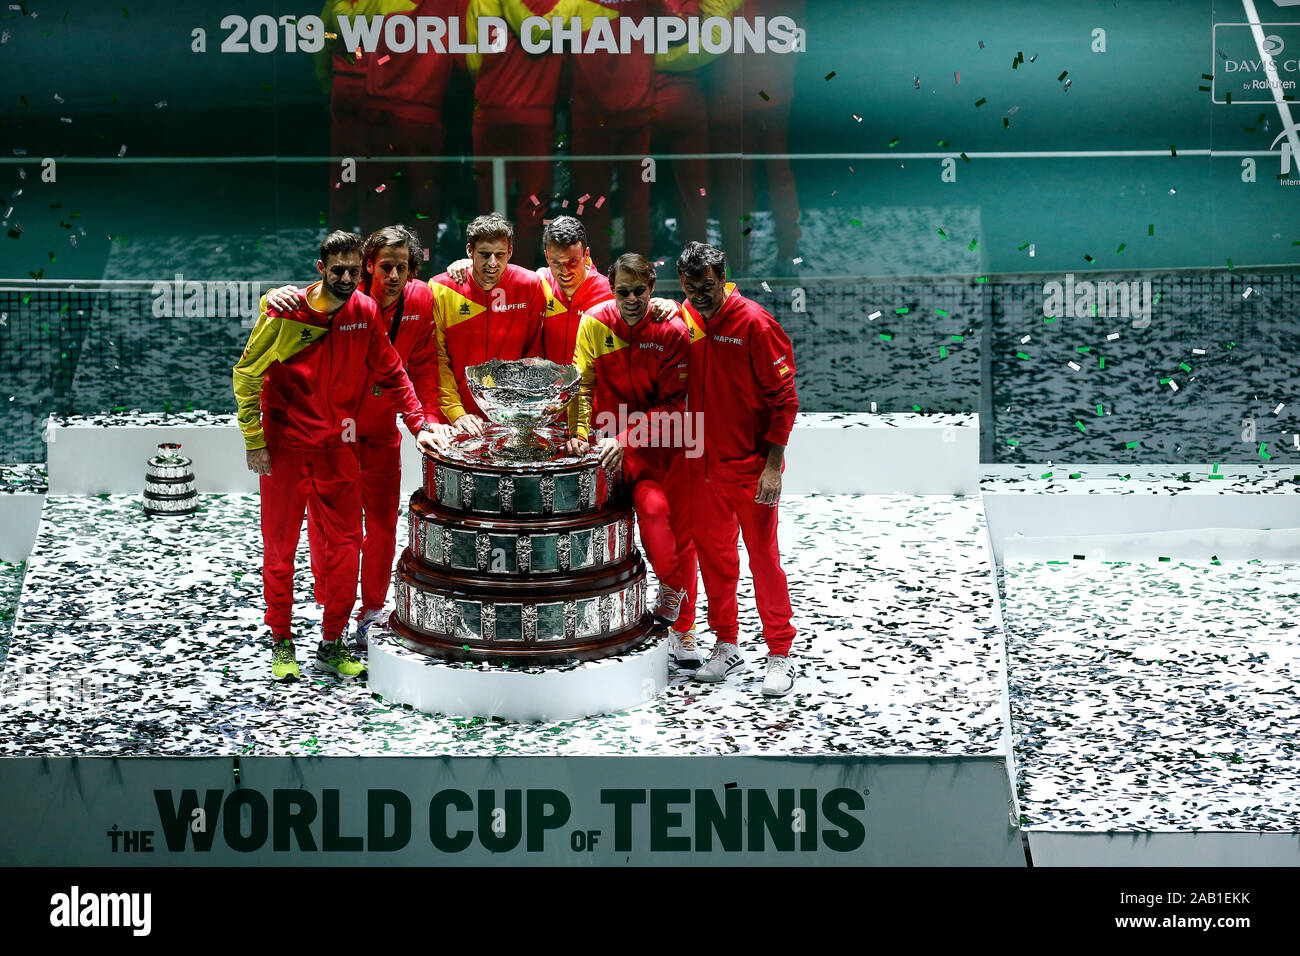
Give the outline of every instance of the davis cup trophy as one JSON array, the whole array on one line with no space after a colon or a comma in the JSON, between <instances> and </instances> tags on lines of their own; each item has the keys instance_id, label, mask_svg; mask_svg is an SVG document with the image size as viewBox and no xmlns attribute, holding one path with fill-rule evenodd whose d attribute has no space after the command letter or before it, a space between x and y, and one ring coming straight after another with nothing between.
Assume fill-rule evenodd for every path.
<instances>
[{"instance_id":1,"label":"davis cup trophy","mask_svg":"<svg viewBox=\"0 0 1300 956\"><path fill-rule=\"evenodd\" d=\"M634 513L620 483L605 474L594 453L571 457L563 451L563 417L580 384L577 369L536 358L515 361L494 360L466 369L467 384L490 423L482 438L459 435L447 450L423 455L424 482L410 501L409 544L395 570L395 608L389 628L411 650L453 661L483 661L524 665L590 661L626 653L647 641L652 618L646 611L646 568L635 542Z\"/></svg>"}]
</instances>

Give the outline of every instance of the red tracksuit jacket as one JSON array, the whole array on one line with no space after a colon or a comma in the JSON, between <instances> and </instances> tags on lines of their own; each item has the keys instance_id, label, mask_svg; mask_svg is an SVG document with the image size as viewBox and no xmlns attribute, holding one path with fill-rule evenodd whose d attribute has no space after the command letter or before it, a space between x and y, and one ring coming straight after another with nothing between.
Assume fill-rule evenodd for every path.
<instances>
[{"instance_id":1,"label":"red tracksuit jacket","mask_svg":"<svg viewBox=\"0 0 1300 956\"><path fill-rule=\"evenodd\" d=\"M745 484L756 482L764 467L771 444L787 445L798 408L792 347L788 336L771 314L736 291L734 283L726 283L726 297L714 317L706 323L687 300L683 305L689 336L689 410L703 417L703 456L691 460L692 472L700 469L707 480Z\"/></svg>"},{"instance_id":2,"label":"red tracksuit jacket","mask_svg":"<svg viewBox=\"0 0 1300 956\"><path fill-rule=\"evenodd\" d=\"M382 34L375 52L364 59L367 106L375 111L440 128L443 102L455 62L464 60L464 54L420 52L418 43L406 52L396 53L389 50ZM437 17L450 24L450 18L456 18L462 35L455 39L463 41L465 13L468 0L419 0L418 4L402 4L409 9L388 11L387 17L402 16L411 21L410 37L417 36L415 26L419 17ZM441 42L445 51L451 46L450 38L444 35Z\"/></svg>"},{"instance_id":3,"label":"red tracksuit jacket","mask_svg":"<svg viewBox=\"0 0 1300 956\"><path fill-rule=\"evenodd\" d=\"M264 427L286 446L314 449L353 447L344 442L344 434L359 433L357 425L363 398L374 382L391 392L407 426L414 435L426 420L399 359L380 327L377 304L359 291L332 317L307 306L307 293L320 283L299 292L299 309L284 314L264 309L234 370L234 387L238 408L238 420L249 450L266 446Z\"/></svg>"},{"instance_id":4,"label":"red tracksuit jacket","mask_svg":"<svg viewBox=\"0 0 1300 956\"><path fill-rule=\"evenodd\" d=\"M503 52L471 53L467 58L471 71L475 73L476 122L491 124L549 126L554 122L558 85L564 57L548 53L530 54L524 51L518 32L527 16L538 16L548 20L548 29L534 32L533 39L546 43L550 17L563 15L561 0L470 0L467 15L467 40L477 44L479 17L494 16L504 18L509 25L506 48Z\"/></svg>"},{"instance_id":5,"label":"red tracksuit jacket","mask_svg":"<svg viewBox=\"0 0 1300 956\"><path fill-rule=\"evenodd\" d=\"M502 278L492 290L484 291L469 273L464 283L457 283L444 273L430 280L438 353L441 410L447 422L453 424L466 412L484 417L466 386L464 369L495 358L511 360L540 355L542 319L547 307L547 292L540 275L518 266L507 264Z\"/></svg>"},{"instance_id":6,"label":"red tracksuit jacket","mask_svg":"<svg viewBox=\"0 0 1300 956\"><path fill-rule=\"evenodd\" d=\"M631 44L627 53L594 52L571 56L570 61L573 72L573 122L575 127L588 128L594 127L627 128L649 125L654 105L655 54L645 52L643 42L637 41ZM623 18L638 21L651 17L668 15L668 11L660 0L589 0L581 6L592 15L592 27L583 34L584 48L593 29L600 30L599 38L604 39L606 26L617 48L619 44L618 19Z\"/></svg>"},{"instance_id":7,"label":"red tracksuit jacket","mask_svg":"<svg viewBox=\"0 0 1300 956\"><path fill-rule=\"evenodd\" d=\"M431 292L427 282L411 278L405 285L402 296L386 309L380 309L379 326L397 353L420 403L427 422L445 423L440 408L438 381L438 352ZM370 437L386 436L392 432L398 410L394 394L375 382L363 397L357 428L359 435Z\"/></svg>"},{"instance_id":8,"label":"red tracksuit jacket","mask_svg":"<svg viewBox=\"0 0 1300 956\"><path fill-rule=\"evenodd\" d=\"M621 418L635 412L645 413L649 420L649 435L661 434L659 418L666 413L684 416L687 394L688 334L680 321L653 322L649 316L630 327L623 318L613 300L582 316L574 361L582 376L582 384L570 410L570 432L585 439L599 424L602 412ZM629 458L666 467L680 448L628 447L628 426L635 428L634 420L619 424L618 441L628 448Z\"/></svg>"},{"instance_id":9,"label":"red tracksuit jacket","mask_svg":"<svg viewBox=\"0 0 1300 956\"><path fill-rule=\"evenodd\" d=\"M543 279L549 294L546 314L543 320L541 354L549 360L561 364L571 364L574 360L579 325L583 314L612 299L613 295L608 279L593 269L589 261L586 277L571 299L565 294L558 281L551 273L549 267L538 269L538 275Z\"/></svg>"}]
</instances>

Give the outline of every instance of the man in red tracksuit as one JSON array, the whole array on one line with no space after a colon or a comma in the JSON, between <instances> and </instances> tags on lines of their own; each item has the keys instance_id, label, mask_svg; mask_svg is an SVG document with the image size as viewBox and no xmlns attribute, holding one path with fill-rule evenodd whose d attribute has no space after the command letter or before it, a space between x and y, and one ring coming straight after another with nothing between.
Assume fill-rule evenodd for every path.
<instances>
[{"instance_id":1,"label":"man in red tracksuit","mask_svg":"<svg viewBox=\"0 0 1300 956\"><path fill-rule=\"evenodd\" d=\"M441 411L447 423L473 435L482 435L485 419L466 384L465 369L493 358L511 360L540 355L542 322L549 301L543 281L536 273L508 263L513 251L514 228L504 217L494 213L476 218L467 227L467 253L472 261L470 275L458 283L445 272L429 280L438 350Z\"/></svg>"},{"instance_id":2,"label":"man in red tracksuit","mask_svg":"<svg viewBox=\"0 0 1300 956\"><path fill-rule=\"evenodd\" d=\"M573 363L582 375L580 391L570 407L570 454L584 454L594 444L606 469L623 468L639 522L643 547L661 585L653 614L659 625L672 625L684 619L671 633L669 655L675 665L686 670L699 666L701 658L694 642L693 624L695 563L690 539L688 502L682 500L690 485L671 473L684 471L686 422L687 333L680 320L652 321L649 317L655 277L653 266L641 255L629 252L618 259L609 273L617 298L582 316ZM596 430L605 433L597 442Z\"/></svg>"},{"instance_id":3,"label":"man in red tracksuit","mask_svg":"<svg viewBox=\"0 0 1300 956\"><path fill-rule=\"evenodd\" d=\"M272 670L275 680L295 680L299 675L290 629L293 598L293 562L305 509L325 553L317 556L324 607L323 638L315 654L315 667L346 677L363 677L366 667L340 639L355 601L361 531L360 474L355 446L357 420L365 393L374 385L393 391L406 424L424 447L433 447L433 438L424 431L426 420L398 357L379 326L377 305L368 297L355 294L361 271L361 237L336 230L322 242L317 268L323 279L300 294L297 307L285 313L265 308L235 369L233 379L248 466L260 476L264 592L267 605L265 619L273 634Z\"/></svg>"},{"instance_id":4,"label":"man in red tracksuit","mask_svg":"<svg viewBox=\"0 0 1300 956\"><path fill-rule=\"evenodd\" d=\"M433 326L431 294L427 284L416 278L423 255L419 237L403 225L380 228L368 237L363 248L362 291L374 298L380 309L380 326L397 353L417 395L436 441L450 434L439 409L437 344ZM400 507L401 465L401 437L396 425L398 409L392 393L375 384L365 393L356 422L357 451L360 468L364 534L361 546L361 605L357 615L357 649L366 650L370 629L382 624L396 549L396 533ZM267 293L267 302L277 308L290 308L299 290L289 287ZM308 523L314 572L318 572L317 558L324 550L318 546L316 526Z\"/></svg>"},{"instance_id":5,"label":"man in red tracksuit","mask_svg":"<svg viewBox=\"0 0 1300 956\"><path fill-rule=\"evenodd\" d=\"M794 668L787 655L795 635L785 574L780 563L777 530L784 453L798 408L791 342L773 316L725 282L726 261L722 251L701 242L691 242L678 259L678 272L685 298L684 311L690 336L689 409L703 418L704 455L690 460L693 530L700 568L708 598L708 620L717 640L707 662L696 671L695 680L716 683L744 664L739 650L736 594L739 571L737 531L743 534L755 587L756 600L769 653L763 695L782 696L793 688Z\"/></svg>"},{"instance_id":6,"label":"man in red tracksuit","mask_svg":"<svg viewBox=\"0 0 1300 956\"><path fill-rule=\"evenodd\" d=\"M587 242L587 233L581 221L571 216L560 216L546 224L543 234L543 251L548 265L536 271L545 284L548 300L542 324L541 356L559 364L572 364L580 319L584 313L613 298L609 280L593 267ZM446 273L457 282L464 282L469 275L471 263L468 258L451 263ZM672 314L670 310L664 309L664 316Z\"/></svg>"},{"instance_id":7,"label":"man in red tracksuit","mask_svg":"<svg viewBox=\"0 0 1300 956\"><path fill-rule=\"evenodd\" d=\"M543 232L543 248L547 266L537 270L548 290L549 299L542 329L542 356L559 364L569 364L573 362L581 316L613 298L609 279L593 267L587 242L587 232L581 221L571 216L560 216L548 223Z\"/></svg>"}]
</instances>

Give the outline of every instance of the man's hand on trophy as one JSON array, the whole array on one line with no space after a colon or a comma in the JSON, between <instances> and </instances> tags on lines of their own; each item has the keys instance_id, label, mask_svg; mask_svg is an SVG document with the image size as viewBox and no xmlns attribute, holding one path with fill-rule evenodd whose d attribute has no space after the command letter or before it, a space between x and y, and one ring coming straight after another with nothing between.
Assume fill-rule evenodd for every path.
<instances>
[{"instance_id":1,"label":"man's hand on trophy","mask_svg":"<svg viewBox=\"0 0 1300 956\"><path fill-rule=\"evenodd\" d=\"M601 465L607 470L613 471L621 467L625 453L623 446L613 437L607 437L602 439L597 448Z\"/></svg>"},{"instance_id":2,"label":"man's hand on trophy","mask_svg":"<svg viewBox=\"0 0 1300 956\"><path fill-rule=\"evenodd\" d=\"M267 306L278 312L290 312L296 310L299 306L298 294L300 290L291 284L266 291Z\"/></svg>"},{"instance_id":3,"label":"man's hand on trophy","mask_svg":"<svg viewBox=\"0 0 1300 956\"><path fill-rule=\"evenodd\" d=\"M657 297L651 297L650 302L649 316L652 322L661 322L671 320L680 312L678 305L674 301Z\"/></svg>"},{"instance_id":4,"label":"man's hand on trophy","mask_svg":"<svg viewBox=\"0 0 1300 956\"><path fill-rule=\"evenodd\" d=\"M580 457L586 454L591 449L587 441L581 438L574 437L567 440L564 446L565 453L570 456L575 456Z\"/></svg>"},{"instance_id":5,"label":"man's hand on trophy","mask_svg":"<svg viewBox=\"0 0 1300 956\"><path fill-rule=\"evenodd\" d=\"M477 415L466 413L456 420L455 426L455 430L467 433L476 437L482 437L483 433L483 420Z\"/></svg>"},{"instance_id":6,"label":"man's hand on trophy","mask_svg":"<svg viewBox=\"0 0 1300 956\"><path fill-rule=\"evenodd\" d=\"M446 271L448 276L456 283L464 283L470 274L472 263L470 259L463 258L454 262L448 266Z\"/></svg>"},{"instance_id":7,"label":"man's hand on trophy","mask_svg":"<svg viewBox=\"0 0 1300 956\"><path fill-rule=\"evenodd\" d=\"M246 458L247 466L250 470L259 475L271 475L271 465L269 451L266 447L257 449L246 450Z\"/></svg>"},{"instance_id":8,"label":"man's hand on trophy","mask_svg":"<svg viewBox=\"0 0 1300 956\"><path fill-rule=\"evenodd\" d=\"M427 451L444 450L449 447L452 436L456 433L452 426L444 424L426 423L417 436L417 442L422 449Z\"/></svg>"}]
</instances>

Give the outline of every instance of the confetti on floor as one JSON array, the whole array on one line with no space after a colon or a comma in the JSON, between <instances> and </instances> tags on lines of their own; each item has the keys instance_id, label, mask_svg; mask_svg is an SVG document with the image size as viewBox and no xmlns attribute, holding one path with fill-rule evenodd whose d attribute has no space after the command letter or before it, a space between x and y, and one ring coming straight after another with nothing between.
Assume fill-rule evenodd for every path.
<instances>
[{"instance_id":1,"label":"confetti on floor","mask_svg":"<svg viewBox=\"0 0 1300 956\"><path fill-rule=\"evenodd\" d=\"M1293 733L1300 719L1300 634L1286 628L1300 589L1300 563L1264 563L1146 560L1123 562L1076 561L1063 552L1063 563L1018 562L1007 565L1005 576L1011 713L1021 811L1029 826L1055 830L1300 829L1300 751Z\"/></svg>"},{"instance_id":2,"label":"confetti on floor","mask_svg":"<svg viewBox=\"0 0 1300 956\"><path fill-rule=\"evenodd\" d=\"M266 679L269 657L262 620L256 495L205 495L194 517L144 520L137 496L48 497L14 629L10 667L88 678L98 691L86 699L48 701L41 693L0 697L0 754L291 754L303 752L326 754L798 754L997 754L1003 746L1001 637L994 623L994 588L979 497L901 496L792 496L782 503L781 537L799 634L793 655L801 672L794 694L775 703L762 700L759 626L748 573L740 584L741 646L749 667L720 685L704 686L680 677L652 704L621 714L537 726L427 715L375 699L364 687L314 675L307 662L314 649L320 612L310 602L305 548L298 551L298 604L293 624L304 681L283 687Z\"/></svg>"}]
</instances>

